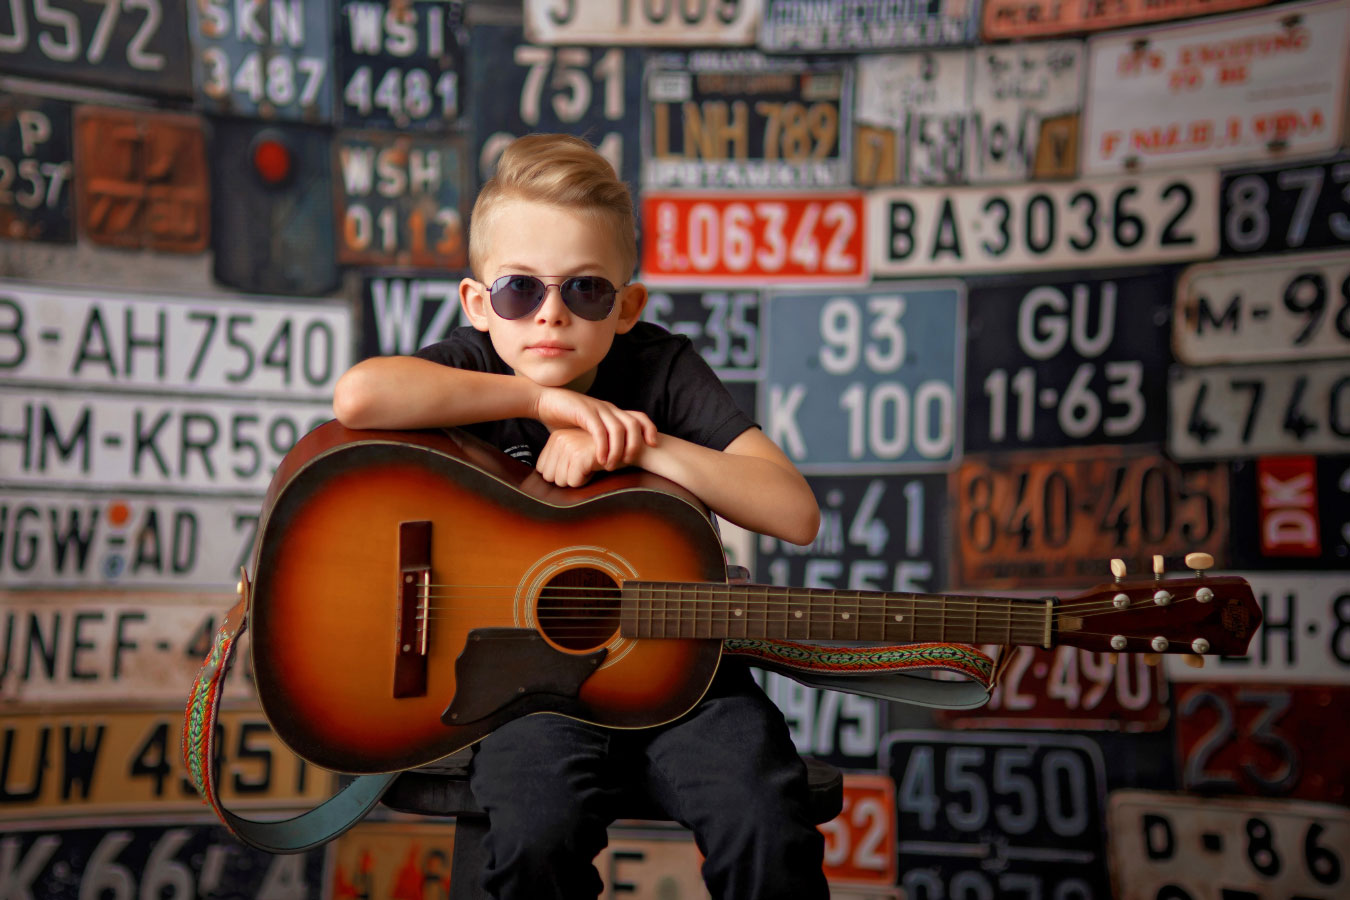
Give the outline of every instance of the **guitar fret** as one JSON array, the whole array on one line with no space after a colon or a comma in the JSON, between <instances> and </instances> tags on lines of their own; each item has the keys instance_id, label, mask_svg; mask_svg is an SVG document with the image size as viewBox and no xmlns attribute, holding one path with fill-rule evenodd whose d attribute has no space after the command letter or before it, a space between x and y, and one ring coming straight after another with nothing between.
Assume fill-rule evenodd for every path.
<instances>
[{"instance_id":1,"label":"guitar fret","mask_svg":"<svg viewBox=\"0 0 1350 900\"><path fill-rule=\"evenodd\" d=\"M920 642L996 643L1041 646L1054 612L1042 602L969 595L938 595L860 590L803 589L752 583L646 582L632 581L621 587L621 632L637 637L693 639L755 638L792 641L827 640L902 644Z\"/></svg>"},{"instance_id":2,"label":"guitar fret","mask_svg":"<svg viewBox=\"0 0 1350 900\"><path fill-rule=\"evenodd\" d=\"M785 613L785 633L790 639L797 640L810 639L810 621L807 615L809 608L809 601L803 601L799 591L796 595L789 594L789 599L784 603Z\"/></svg>"}]
</instances>

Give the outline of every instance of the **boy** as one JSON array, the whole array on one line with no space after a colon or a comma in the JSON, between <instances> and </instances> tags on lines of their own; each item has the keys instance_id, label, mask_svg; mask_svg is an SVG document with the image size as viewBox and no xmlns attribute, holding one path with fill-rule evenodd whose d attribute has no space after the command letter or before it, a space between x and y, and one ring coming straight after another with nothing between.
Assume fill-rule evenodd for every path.
<instances>
[{"instance_id":1,"label":"boy","mask_svg":"<svg viewBox=\"0 0 1350 900\"><path fill-rule=\"evenodd\" d=\"M580 486L598 472L634 465L665 476L694 493L715 513L746 528L804 545L815 537L820 513L807 483L783 453L744 415L689 342L639 319L648 297L643 285L628 280L636 265L636 229L629 191L586 141L563 135L530 135L512 143L475 203L470 225L470 265L476 277L462 279L458 293L468 325L410 357L377 357L360 362L340 379L334 395L334 414L349 428L463 427L534 467L548 482ZM813 898L829 896L822 872L823 840L806 815L806 775L780 715L739 664L725 662L703 700L674 724L634 731L611 730L553 715L530 715L503 726L476 745L470 787L489 817L484 887L497 898L596 897L603 885L591 861L604 846L615 799L626 787L639 786L692 831L704 856L704 880L716 898Z\"/></svg>"}]
</instances>

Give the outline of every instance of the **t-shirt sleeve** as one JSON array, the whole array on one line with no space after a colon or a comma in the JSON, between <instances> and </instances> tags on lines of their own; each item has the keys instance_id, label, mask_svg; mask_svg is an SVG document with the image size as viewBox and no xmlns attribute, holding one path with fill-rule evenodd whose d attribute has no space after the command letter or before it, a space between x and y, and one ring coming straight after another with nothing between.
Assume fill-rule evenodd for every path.
<instances>
[{"instance_id":1,"label":"t-shirt sleeve","mask_svg":"<svg viewBox=\"0 0 1350 900\"><path fill-rule=\"evenodd\" d=\"M508 370L491 348L486 336L471 327L463 326L453 330L442 340L428 345L416 351L413 356L461 369L485 372L502 372Z\"/></svg>"},{"instance_id":2,"label":"t-shirt sleeve","mask_svg":"<svg viewBox=\"0 0 1350 900\"><path fill-rule=\"evenodd\" d=\"M667 385L668 424L664 430L673 435L721 451L744 431L757 426L754 420L742 410L720 379L689 341L683 339L671 360Z\"/></svg>"}]
</instances>

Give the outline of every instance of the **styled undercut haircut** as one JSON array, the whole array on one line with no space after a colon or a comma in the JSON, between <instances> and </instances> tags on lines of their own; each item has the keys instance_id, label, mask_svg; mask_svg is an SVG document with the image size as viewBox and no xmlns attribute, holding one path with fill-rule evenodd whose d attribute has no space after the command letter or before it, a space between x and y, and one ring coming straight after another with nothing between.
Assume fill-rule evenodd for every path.
<instances>
[{"instance_id":1,"label":"styled undercut haircut","mask_svg":"<svg viewBox=\"0 0 1350 900\"><path fill-rule=\"evenodd\" d=\"M489 226L495 210L505 201L516 200L544 203L593 217L597 226L609 229L621 251L627 278L634 271L637 261L636 219L629 190L609 162L585 139L566 134L532 134L514 140L500 156L495 175L482 186L472 210L469 226L469 261L475 276L480 276L489 250L487 246Z\"/></svg>"}]
</instances>

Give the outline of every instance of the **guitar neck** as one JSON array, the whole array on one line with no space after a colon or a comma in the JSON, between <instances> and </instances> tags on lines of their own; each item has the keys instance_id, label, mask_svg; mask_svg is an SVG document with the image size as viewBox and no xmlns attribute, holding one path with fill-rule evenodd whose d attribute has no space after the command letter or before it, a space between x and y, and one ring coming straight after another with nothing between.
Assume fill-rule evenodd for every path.
<instances>
[{"instance_id":1,"label":"guitar neck","mask_svg":"<svg viewBox=\"0 0 1350 900\"><path fill-rule=\"evenodd\" d=\"M751 638L785 640L852 641L896 644L930 642L1021 644L1049 647L1055 641L1053 601L958 595L778 587L770 585L626 581L621 588L621 634L635 638Z\"/></svg>"}]
</instances>

